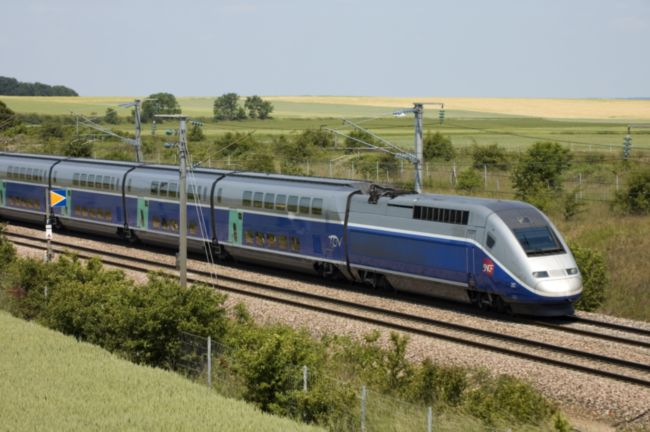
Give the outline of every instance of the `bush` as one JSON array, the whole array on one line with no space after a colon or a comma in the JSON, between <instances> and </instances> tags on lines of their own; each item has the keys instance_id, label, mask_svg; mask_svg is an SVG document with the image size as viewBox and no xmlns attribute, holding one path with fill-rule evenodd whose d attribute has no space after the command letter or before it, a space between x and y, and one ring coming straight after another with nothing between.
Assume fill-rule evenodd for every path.
<instances>
[{"instance_id":1,"label":"bush","mask_svg":"<svg viewBox=\"0 0 650 432\"><path fill-rule=\"evenodd\" d=\"M450 161L456 157L456 152L449 138L444 136L439 132L432 134L429 131L424 138L423 147L423 155L425 160L442 159L446 161Z\"/></svg>"},{"instance_id":2,"label":"bush","mask_svg":"<svg viewBox=\"0 0 650 432\"><path fill-rule=\"evenodd\" d=\"M627 213L634 214L644 214L646 215L650 213L650 168L642 171L638 171L631 174L626 189L617 194L614 203L614 207L618 208Z\"/></svg>"},{"instance_id":3,"label":"bush","mask_svg":"<svg viewBox=\"0 0 650 432\"><path fill-rule=\"evenodd\" d=\"M483 179L479 172L474 169L470 167L460 172L458 176L456 187L459 191L460 190L472 193L482 188L483 186Z\"/></svg>"},{"instance_id":4,"label":"bush","mask_svg":"<svg viewBox=\"0 0 650 432\"><path fill-rule=\"evenodd\" d=\"M508 158L505 149L496 144L482 146L474 144L471 149L471 153L473 161L473 167L477 169L482 169L487 165L488 169L493 169L506 170L508 167Z\"/></svg>"},{"instance_id":5,"label":"bush","mask_svg":"<svg viewBox=\"0 0 650 432\"><path fill-rule=\"evenodd\" d=\"M74 139L65 145L63 152L65 156L72 157L88 158L92 157L93 146L91 142L81 139Z\"/></svg>"},{"instance_id":6,"label":"bush","mask_svg":"<svg viewBox=\"0 0 650 432\"><path fill-rule=\"evenodd\" d=\"M466 409L489 425L494 425L502 421L509 423L519 423L538 424L547 419L555 412L554 408L536 391L528 384L507 375L503 375L496 378L484 377L480 386L468 393L465 403Z\"/></svg>"},{"instance_id":7,"label":"bush","mask_svg":"<svg viewBox=\"0 0 650 432\"><path fill-rule=\"evenodd\" d=\"M605 301L606 295L606 289L608 282L608 278L604 258L599 252L573 244L570 248L576 260L577 264L582 276L583 286L583 291L581 297L575 304L576 309L587 311L595 311Z\"/></svg>"},{"instance_id":8,"label":"bush","mask_svg":"<svg viewBox=\"0 0 650 432\"><path fill-rule=\"evenodd\" d=\"M425 359L422 363L415 374L412 385L411 396L414 400L431 405L435 403L442 403L457 406L462 402L464 393L468 387L467 371L459 367L444 367L436 365L429 359Z\"/></svg>"}]
</instances>

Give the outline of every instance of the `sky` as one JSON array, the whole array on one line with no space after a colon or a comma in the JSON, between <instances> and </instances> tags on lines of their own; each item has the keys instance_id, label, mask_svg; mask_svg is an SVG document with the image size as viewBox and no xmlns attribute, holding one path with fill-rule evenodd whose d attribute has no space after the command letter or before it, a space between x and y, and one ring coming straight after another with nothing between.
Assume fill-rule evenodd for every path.
<instances>
[{"instance_id":1,"label":"sky","mask_svg":"<svg viewBox=\"0 0 650 432\"><path fill-rule=\"evenodd\" d=\"M84 96L143 96L158 92L169 92L179 96L217 96L230 91L243 95L317 95L388 96L616 98L650 97L650 0L400 0L187 0L183 2L162 0L3 0L0 9L0 76L14 77L21 81L66 85Z\"/></svg>"}]
</instances>

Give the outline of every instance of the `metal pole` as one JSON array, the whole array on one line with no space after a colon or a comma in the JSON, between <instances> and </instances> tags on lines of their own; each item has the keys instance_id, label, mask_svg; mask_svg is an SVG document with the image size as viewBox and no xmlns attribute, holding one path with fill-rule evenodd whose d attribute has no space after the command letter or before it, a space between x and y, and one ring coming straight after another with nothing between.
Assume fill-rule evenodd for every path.
<instances>
[{"instance_id":1,"label":"metal pole","mask_svg":"<svg viewBox=\"0 0 650 432\"><path fill-rule=\"evenodd\" d=\"M364 385L362 386L361 395L361 432L365 432L366 430L365 420L366 412L366 386Z\"/></svg>"},{"instance_id":2,"label":"metal pole","mask_svg":"<svg viewBox=\"0 0 650 432\"><path fill-rule=\"evenodd\" d=\"M432 408L430 405L427 410L427 432L432 432Z\"/></svg>"},{"instance_id":3,"label":"metal pole","mask_svg":"<svg viewBox=\"0 0 650 432\"><path fill-rule=\"evenodd\" d=\"M52 231L51 217L50 194L50 187L48 186L45 191L46 195L45 202L46 210L45 227L46 243L47 245L45 257L45 262L50 262L52 258L52 249L51 245Z\"/></svg>"},{"instance_id":4,"label":"metal pole","mask_svg":"<svg viewBox=\"0 0 650 432\"><path fill-rule=\"evenodd\" d=\"M211 388L212 386L212 359L211 340L211 336L208 336L207 341L207 373L208 375L207 379L208 383L208 387Z\"/></svg>"},{"instance_id":5,"label":"metal pole","mask_svg":"<svg viewBox=\"0 0 650 432\"><path fill-rule=\"evenodd\" d=\"M136 161L140 163L144 160L142 152L141 143L141 116L140 112L141 108L141 100L136 98L135 103L135 143L136 157Z\"/></svg>"},{"instance_id":6,"label":"metal pole","mask_svg":"<svg viewBox=\"0 0 650 432\"><path fill-rule=\"evenodd\" d=\"M415 125L415 139L416 163L415 190L418 194L422 192L422 176L423 154L422 120L423 111L423 107L422 103L414 103Z\"/></svg>"},{"instance_id":7,"label":"metal pole","mask_svg":"<svg viewBox=\"0 0 650 432\"><path fill-rule=\"evenodd\" d=\"M308 388L308 368L305 364L303 367L303 391L306 392L307 392Z\"/></svg>"},{"instance_id":8,"label":"metal pole","mask_svg":"<svg viewBox=\"0 0 650 432\"><path fill-rule=\"evenodd\" d=\"M180 199L179 206L179 270L180 288L186 288L187 284L187 208L186 163L186 155L187 149L186 144L186 118L181 116L179 130L179 155L180 159L179 180Z\"/></svg>"},{"instance_id":9,"label":"metal pole","mask_svg":"<svg viewBox=\"0 0 650 432\"><path fill-rule=\"evenodd\" d=\"M484 189L487 190L487 164L484 164Z\"/></svg>"}]
</instances>

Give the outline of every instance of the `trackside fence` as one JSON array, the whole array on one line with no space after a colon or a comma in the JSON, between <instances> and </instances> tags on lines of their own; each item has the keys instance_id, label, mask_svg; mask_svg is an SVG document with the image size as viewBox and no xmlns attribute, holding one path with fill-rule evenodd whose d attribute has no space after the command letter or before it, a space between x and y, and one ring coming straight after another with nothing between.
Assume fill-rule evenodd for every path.
<instances>
[{"instance_id":1,"label":"trackside fence","mask_svg":"<svg viewBox=\"0 0 650 432\"><path fill-rule=\"evenodd\" d=\"M414 404L376 391L366 386L354 384L311 371L308 365L288 369L278 375L289 377L286 383L289 395L285 400L279 401L275 411L300 421L313 421L313 414L304 402L310 398L310 392L335 389L338 394L336 399L340 405L336 416L330 416L326 424L318 423L329 430L370 432L379 431L427 431L440 430L436 425L433 407ZM246 398L245 371L238 365L232 347L213 341L209 338L181 331L181 354L174 364L176 371L194 380L203 383L226 397L241 399Z\"/></svg>"}]
</instances>

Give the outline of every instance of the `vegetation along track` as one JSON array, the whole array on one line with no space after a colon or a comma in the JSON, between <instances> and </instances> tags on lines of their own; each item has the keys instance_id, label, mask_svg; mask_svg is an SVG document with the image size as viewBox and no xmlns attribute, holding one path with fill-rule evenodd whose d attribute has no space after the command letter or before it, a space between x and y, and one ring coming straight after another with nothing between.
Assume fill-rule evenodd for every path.
<instances>
[{"instance_id":1,"label":"vegetation along track","mask_svg":"<svg viewBox=\"0 0 650 432\"><path fill-rule=\"evenodd\" d=\"M481 349L586 373L650 388L650 365L643 363L557 345L431 318L363 304L274 285L221 275L215 284L212 272L189 268L188 281L206 283L220 290L246 296L253 297L354 320L422 336L439 339ZM175 266L150 259L136 257L58 241L52 241L55 252L74 251L83 259L98 255L106 265L139 272L146 272L158 269L175 270ZM5 231L6 236L18 246L45 250L45 239ZM606 340L623 344L632 344L646 348L649 344L641 340L605 335ZM567 326L556 324L550 324L543 321L528 321L537 325L551 326L555 329L567 332ZM604 336L597 332L573 329L568 331L596 338ZM626 351L621 348L620 353L623 358ZM630 327L636 335L639 330Z\"/></svg>"}]
</instances>

